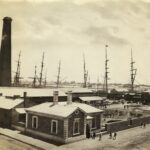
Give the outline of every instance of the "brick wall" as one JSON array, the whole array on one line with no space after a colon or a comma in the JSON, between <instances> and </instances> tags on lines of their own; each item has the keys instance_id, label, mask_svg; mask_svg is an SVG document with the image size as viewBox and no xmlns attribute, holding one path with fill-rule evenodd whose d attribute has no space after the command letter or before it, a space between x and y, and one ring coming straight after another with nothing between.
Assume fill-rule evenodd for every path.
<instances>
[{"instance_id":1,"label":"brick wall","mask_svg":"<svg viewBox=\"0 0 150 150\"><path fill-rule=\"evenodd\" d=\"M32 130L37 131L43 133L49 134L50 135L54 135L60 137L62 137L63 139L64 133L64 124L63 120L55 119L43 116L41 116L29 114L28 117L28 129L32 129ZM58 120L58 130L57 134L55 134L51 133L51 120ZM38 116L38 127L37 129L33 129L32 127L32 116Z\"/></svg>"},{"instance_id":2,"label":"brick wall","mask_svg":"<svg viewBox=\"0 0 150 150\"><path fill-rule=\"evenodd\" d=\"M11 126L11 110L2 109L1 107L0 112L0 126L10 128Z\"/></svg>"},{"instance_id":3,"label":"brick wall","mask_svg":"<svg viewBox=\"0 0 150 150\"><path fill-rule=\"evenodd\" d=\"M76 135L76 136L85 134L84 133L84 122L85 114L83 112L79 111L79 114L77 114L74 112L68 119L68 125L69 123L68 130L68 137L73 137L73 127L74 119L76 118L80 118L80 127L79 128L80 134Z\"/></svg>"},{"instance_id":4,"label":"brick wall","mask_svg":"<svg viewBox=\"0 0 150 150\"><path fill-rule=\"evenodd\" d=\"M15 124L19 121L19 115L14 108L13 110L12 108L12 123Z\"/></svg>"},{"instance_id":5,"label":"brick wall","mask_svg":"<svg viewBox=\"0 0 150 150\"><path fill-rule=\"evenodd\" d=\"M115 122L111 123L107 123L106 125L106 129L109 133L111 131L112 132L119 131L131 128L136 127L141 125L141 123L146 123L146 124L150 123L150 116L146 116L148 117L142 117L134 119L133 118L131 122L130 120Z\"/></svg>"}]
</instances>

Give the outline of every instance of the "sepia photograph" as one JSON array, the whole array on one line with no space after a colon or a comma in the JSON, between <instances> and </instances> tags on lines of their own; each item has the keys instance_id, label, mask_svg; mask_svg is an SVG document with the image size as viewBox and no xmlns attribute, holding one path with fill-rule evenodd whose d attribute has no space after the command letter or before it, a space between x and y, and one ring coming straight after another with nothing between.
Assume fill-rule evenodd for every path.
<instances>
[{"instance_id":1,"label":"sepia photograph","mask_svg":"<svg viewBox=\"0 0 150 150\"><path fill-rule=\"evenodd\" d=\"M150 0L0 0L0 150L149 150L150 144L150 49Z\"/></svg>"}]
</instances>

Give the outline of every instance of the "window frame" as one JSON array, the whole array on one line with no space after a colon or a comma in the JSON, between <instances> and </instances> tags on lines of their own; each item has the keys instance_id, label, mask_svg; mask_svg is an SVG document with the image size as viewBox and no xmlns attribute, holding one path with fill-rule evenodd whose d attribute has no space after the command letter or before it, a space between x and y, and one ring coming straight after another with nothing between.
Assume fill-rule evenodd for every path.
<instances>
[{"instance_id":1,"label":"window frame","mask_svg":"<svg viewBox=\"0 0 150 150\"><path fill-rule=\"evenodd\" d=\"M80 118L75 118L73 122L73 131L73 135L79 135L80 133ZM75 123L78 122L78 133L76 133L74 132L75 130Z\"/></svg>"},{"instance_id":2,"label":"window frame","mask_svg":"<svg viewBox=\"0 0 150 150\"><path fill-rule=\"evenodd\" d=\"M38 127L38 116L32 116L32 129L37 129ZM35 123L36 121L36 127L34 127L34 119L36 119Z\"/></svg>"},{"instance_id":3,"label":"window frame","mask_svg":"<svg viewBox=\"0 0 150 150\"><path fill-rule=\"evenodd\" d=\"M58 134L58 120L51 120L51 133L54 134ZM53 122L57 123L56 124L56 132L53 132Z\"/></svg>"}]
</instances>

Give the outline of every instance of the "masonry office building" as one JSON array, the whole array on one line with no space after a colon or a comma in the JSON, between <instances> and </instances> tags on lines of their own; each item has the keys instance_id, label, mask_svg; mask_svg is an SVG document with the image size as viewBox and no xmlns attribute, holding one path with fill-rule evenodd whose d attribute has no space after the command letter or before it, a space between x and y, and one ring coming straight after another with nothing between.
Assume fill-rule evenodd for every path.
<instances>
[{"instance_id":1,"label":"masonry office building","mask_svg":"<svg viewBox=\"0 0 150 150\"><path fill-rule=\"evenodd\" d=\"M27 114L26 115L26 132L32 135L34 135L43 138L52 140L56 142L65 143L71 142L82 139L86 138L87 134L87 129L92 128L89 132L92 130L100 130L101 126L101 118L102 110L98 109L86 104L77 103L73 103L72 101L72 97L71 93L68 93L68 98L67 102L58 102L58 93L56 90L54 93L54 102L52 103L49 102L34 106L26 109ZM94 122L92 124L92 118Z\"/></svg>"}]
</instances>

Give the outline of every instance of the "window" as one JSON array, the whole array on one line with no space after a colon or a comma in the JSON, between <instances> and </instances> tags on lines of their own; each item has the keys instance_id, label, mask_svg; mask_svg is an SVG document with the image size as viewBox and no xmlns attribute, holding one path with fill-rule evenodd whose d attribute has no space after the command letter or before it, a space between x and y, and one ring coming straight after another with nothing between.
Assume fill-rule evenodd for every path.
<instances>
[{"instance_id":1,"label":"window","mask_svg":"<svg viewBox=\"0 0 150 150\"><path fill-rule=\"evenodd\" d=\"M57 134L58 125L58 121L56 120L52 120L51 123L51 133Z\"/></svg>"},{"instance_id":2,"label":"window","mask_svg":"<svg viewBox=\"0 0 150 150\"><path fill-rule=\"evenodd\" d=\"M73 135L75 135L80 134L79 130L80 126L79 127L80 123L80 119L78 118L77 117L74 121L73 128Z\"/></svg>"},{"instance_id":3,"label":"window","mask_svg":"<svg viewBox=\"0 0 150 150\"><path fill-rule=\"evenodd\" d=\"M93 117L92 122L92 129L95 129L96 127L96 117Z\"/></svg>"},{"instance_id":4,"label":"window","mask_svg":"<svg viewBox=\"0 0 150 150\"><path fill-rule=\"evenodd\" d=\"M32 128L37 129L38 127L38 117L36 116L32 116Z\"/></svg>"},{"instance_id":5,"label":"window","mask_svg":"<svg viewBox=\"0 0 150 150\"><path fill-rule=\"evenodd\" d=\"M79 114L79 110L76 110L75 113L77 116Z\"/></svg>"}]
</instances>

